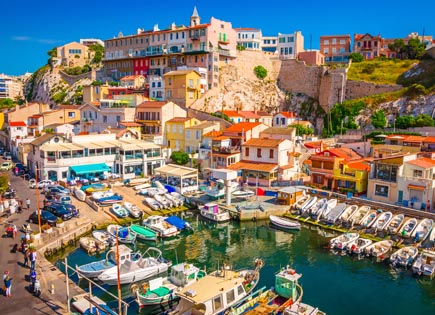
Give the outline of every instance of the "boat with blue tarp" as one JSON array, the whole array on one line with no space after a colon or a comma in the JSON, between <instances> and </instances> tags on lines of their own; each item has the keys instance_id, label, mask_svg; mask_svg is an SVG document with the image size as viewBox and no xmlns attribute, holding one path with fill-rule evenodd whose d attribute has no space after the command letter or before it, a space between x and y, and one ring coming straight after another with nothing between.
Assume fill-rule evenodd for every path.
<instances>
[{"instance_id":1,"label":"boat with blue tarp","mask_svg":"<svg viewBox=\"0 0 435 315\"><path fill-rule=\"evenodd\" d=\"M187 221L183 220L177 216L172 216L165 218L165 221L174 226L179 230L186 230L191 229L191 227L189 223Z\"/></svg>"}]
</instances>

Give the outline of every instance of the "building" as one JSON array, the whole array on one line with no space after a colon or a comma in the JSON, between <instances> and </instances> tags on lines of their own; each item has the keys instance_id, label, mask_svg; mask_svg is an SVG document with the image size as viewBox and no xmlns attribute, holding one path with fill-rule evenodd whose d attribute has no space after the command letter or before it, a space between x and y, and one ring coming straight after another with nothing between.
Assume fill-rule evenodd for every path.
<instances>
[{"instance_id":1,"label":"building","mask_svg":"<svg viewBox=\"0 0 435 315\"><path fill-rule=\"evenodd\" d=\"M296 59L299 53L304 51L304 38L299 30L295 32L290 34L284 34L278 33L278 40L277 49L280 59Z\"/></svg>"},{"instance_id":2,"label":"building","mask_svg":"<svg viewBox=\"0 0 435 315\"><path fill-rule=\"evenodd\" d=\"M198 156L200 165L204 168L216 169L220 169L227 168L231 165L240 161L240 146L232 146L230 137L223 135L223 132L215 130L203 134L202 141L200 147Z\"/></svg>"},{"instance_id":3,"label":"building","mask_svg":"<svg viewBox=\"0 0 435 315\"><path fill-rule=\"evenodd\" d=\"M149 96L151 100L158 101L164 101L165 99L165 90L164 79L160 76L154 75L150 75L148 76L149 88Z\"/></svg>"},{"instance_id":4,"label":"building","mask_svg":"<svg viewBox=\"0 0 435 315\"><path fill-rule=\"evenodd\" d=\"M139 74L134 74L136 75L132 75L124 77L120 79L121 87L125 87L135 89L140 89L144 87L145 82L145 78L144 76Z\"/></svg>"},{"instance_id":5,"label":"building","mask_svg":"<svg viewBox=\"0 0 435 315\"><path fill-rule=\"evenodd\" d=\"M281 139L285 139L289 140L292 142L296 141L295 140L296 134L296 129L294 128L288 128L274 127L270 127L260 132L260 138L266 138L278 140Z\"/></svg>"},{"instance_id":6,"label":"building","mask_svg":"<svg viewBox=\"0 0 435 315\"><path fill-rule=\"evenodd\" d=\"M293 112L278 112L273 116L272 125L274 127L279 127L286 128L291 125L297 122L297 117L295 113Z\"/></svg>"},{"instance_id":7,"label":"building","mask_svg":"<svg viewBox=\"0 0 435 315\"><path fill-rule=\"evenodd\" d=\"M263 36L262 39L261 49L265 52L276 53L277 49L277 44L278 40L277 36Z\"/></svg>"},{"instance_id":8,"label":"building","mask_svg":"<svg viewBox=\"0 0 435 315\"><path fill-rule=\"evenodd\" d=\"M351 193L355 195L359 195L363 194L367 192L368 175L370 170L370 165L366 161L362 160L356 160L350 161L342 160L339 161L338 168L334 169L334 181L335 185L333 189L342 193Z\"/></svg>"},{"instance_id":9,"label":"building","mask_svg":"<svg viewBox=\"0 0 435 315\"><path fill-rule=\"evenodd\" d=\"M197 118L183 117L176 117L171 119L166 122L166 128L165 126L167 146L175 151L181 151L185 152L185 146L186 128L199 124L200 122Z\"/></svg>"},{"instance_id":10,"label":"building","mask_svg":"<svg viewBox=\"0 0 435 315\"><path fill-rule=\"evenodd\" d=\"M236 110L237 111L231 110L225 110L221 111L218 111L218 113L222 114L228 117L232 123L249 122L260 122L261 116L256 113L256 112L252 111L248 111Z\"/></svg>"},{"instance_id":11,"label":"building","mask_svg":"<svg viewBox=\"0 0 435 315\"><path fill-rule=\"evenodd\" d=\"M57 124L66 124L78 121L80 121L80 105L59 105L58 109L43 111L45 112L35 114L27 117L28 135L30 137L36 137L41 135L50 125Z\"/></svg>"},{"instance_id":12,"label":"building","mask_svg":"<svg viewBox=\"0 0 435 315\"><path fill-rule=\"evenodd\" d=\"M210 132L215 131L220 131L220 122L216 121L204 121L185 128L185 152L190 153L199 153L200 146L203 141L204 135Z\"/></svg>"},{"instance_id":13,"label":"building","mask_svg":"<svg viewBox=\"0 0 435 315\"><path fill-rule=\"evenodd\" d=\"M320 51L325 57L325 62L329 63L340 62L348 62L348 57L351 52L351 36L347 34L348 35L326 35L320 37Z\"/></svg>"},{"instance_id":14,"label":"building","mask_svg":"<svg viewBox=\"0 0 435 315\"><path fill-rule=\"evenodd\" d=\"M80 39L80 44L84 45L90 47L88 46L96 45L100 45L104 47L104 42L100 39L88 38L84 38L86 39Z\"/></svg>"},{"instance_id":15,"label":"building","mask_svg":"<svg viewBox=\"0 0 435 315\"><path fill-rule=\"evenodd\" d=\"M88 46L76 42L72 42L56 48L57 49L57 57L60 61L62 65L69 67L74 67L79 66L81 67L88 63L93 58L94 52L89 50Z\"/></svg>"},{"instance_id":16,"label":"building","mask_svg":"<svg viewBox=\"0 0 435 315\"><path fill-rule=\"evenodd\" d=\"M171 101L183 106L188 107L198 99L201 97L201 82L200 84L201 75L197 72L193 70L176 70L164 74L164 78L166 95L166 100Z\"/></svg>"},{"instance_id":17,"label":"building","mask_svg":"<svg viewBox=\"0 0 435 315\"><path fill-rule=\"evenodd\" d=\"M90 84L92 85L87 85L83 86L83 104L91 104L95 102L99 102L101 98L102 99L107 99L109 96L109 90L110 86L106 84L100 85L94 85Z\"/></svg>"},{"instance_id":18,"label":"building","mask_svg":"<svg viewBox=\"0 0 435 315\"><path fill-rule=\"evenodd\" d=\"M383 40L380 35L376 36L373 36L367 33L365 34L354 34L354 43L353 52L362 54L365 59L373 59L380 56L383 49Z\"/></svg>"},{"instance_id":19,"label":"building","mask_svg":"<svg viewBox=\"0 0 435 315\"><path fill-rule=\"evenodd\" d=\"M325 57L320 51L316 50L309 50L311 51L306 51L298 53L298 60L303 61L308 65L312 65L319 66L325 64Z\"/></svg>"},{"instance_id":20,"label":"building","mask_svg":"<svg viewBox=\"0 0 435 315\"><path fill-rule=\"evenodd\" d=\"M245 49L252 50L262 50L262 33L261 29L251 28L235 28L235 29L237 33L237 46L244 47Z\"/></svg>"},{"instance_id":21,"label":"building","mask_svg":"<svg viewBox=\"0 0 435 315\"><path fill-rule=\"evenodd\" d=\"M23 83L19 80L12 77L4 74L0 74L0 99L3 99L8 98L12 100L14 100L18 97L22 97L23 95Z\"/></svg>"}]
</instances>

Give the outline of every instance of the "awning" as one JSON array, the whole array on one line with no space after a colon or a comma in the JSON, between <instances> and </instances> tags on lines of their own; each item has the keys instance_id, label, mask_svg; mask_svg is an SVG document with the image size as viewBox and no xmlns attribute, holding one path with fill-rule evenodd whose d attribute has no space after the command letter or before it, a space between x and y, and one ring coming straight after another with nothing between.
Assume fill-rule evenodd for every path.
<instances>
[{"instance_id":1,"label":"awning","mask_svg":"<svg viewBox=\"0 0 435 315\"><path fill-rule=\"evenodd\" d=\"M425 186L422 186L409 184L408 187L408 189L417 190L423 191L425 190Z\"/></svg>"},{"instance_id":2,"label":"awning","mask_svg":"<svg viewBox=\"0 0 435 315\"><path fill-rule=\"evenodd\" d=\"M228 45L222 44L218 44L219 48L223 50L231 50L231 47Z\"/></svg>"},{"instance_id":3,"label":"awning","mask_svg":"<svg viewBox=\"0 0 435 315\"><path fill-rule=\"evenodd\" d=\"M107 172L111 170L109 166L108 166L104 163L99 163L95 164L82 165L74 166L70 166L71 171L75 173L77 175L92 173L101 172Z\"/></svg>"}]
</instances>

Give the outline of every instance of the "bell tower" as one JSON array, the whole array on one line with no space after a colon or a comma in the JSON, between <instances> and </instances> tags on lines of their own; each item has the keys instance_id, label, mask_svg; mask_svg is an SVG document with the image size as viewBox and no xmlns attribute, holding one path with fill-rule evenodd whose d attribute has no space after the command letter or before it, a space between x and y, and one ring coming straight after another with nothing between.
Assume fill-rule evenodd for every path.
<instances>
[{"instance_id":1,"label":"bell tower","mask_svg":"<svg viewBox=\"0 0 435 315\"><path fill-rule=\"evenodd\" d=\"M192 14L190 18L190 27L192 27L196 26L200 24L200 18L198 14L196 6L194 6L194 9Z\"/></svg>"}]
</instances>

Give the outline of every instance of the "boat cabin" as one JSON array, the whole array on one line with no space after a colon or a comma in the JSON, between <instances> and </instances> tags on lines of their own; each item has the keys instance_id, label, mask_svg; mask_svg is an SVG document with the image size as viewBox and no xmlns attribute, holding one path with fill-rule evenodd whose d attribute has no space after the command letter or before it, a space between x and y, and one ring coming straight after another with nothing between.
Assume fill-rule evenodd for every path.
<instances>
[{"instance_id":1,"label":"boat cabin","mask_svg":"<svg viewBox=\"0 0 435 315\"><path fill-rule=\"evenodd\" d=\"M205 203L202 209L206 211L211 213L218 214L220 212L218 204L214 203Z\"/></svg>"},{"instance_id":2,"label":"boat cabin","mask_svg":"<svg viewBox=\"0 0 435 315\"><path fill-rule=\"evenodd\" d=\"M132 251L130 248L125 245L121 244L119 246L118 244L119 257L119 261L121 265L124 261L129 260L131 259ZM110 248L112 249L108 252L110 259L116 262L117 261L116 256L116 246L114 246Z\"/></svg>"},{"instance_id":3,"label":"boat cabin","mask_svg":"<svg viewBox=\"0 0 435 315\"><path fill-rule=\"evenodd\" d=\"M296 273L295 269L292 269L288 266L285 267L275 275L275 290L278 295L288 299L292 298L294 302L299 295L298 290L298 280L303 275Z\"/></svg>"},{"instance_id":4,"label":"boat cabin","mask_svg":"<svg viewBox=\"0 0 435 315\"><path fill-rule=\"evenodd\" d=\"M186 263L182 263L177 265L176 265L171 268L171 272L169 278L170 281L177 286L183 286L187 284L192 282L192 280L199 279L200 279L206 275L206 272L201 270L197 267L191 264Z\"/></svg>"}]
</instances>

